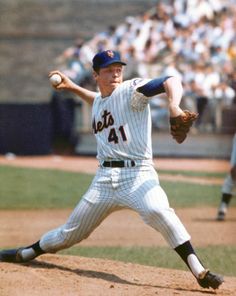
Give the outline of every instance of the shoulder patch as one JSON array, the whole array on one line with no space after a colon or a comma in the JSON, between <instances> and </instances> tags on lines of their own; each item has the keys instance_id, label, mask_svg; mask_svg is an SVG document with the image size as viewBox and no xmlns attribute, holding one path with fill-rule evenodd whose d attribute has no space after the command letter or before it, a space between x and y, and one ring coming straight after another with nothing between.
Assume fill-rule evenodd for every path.
<instances>
[{"instance_id":1,"label":"shoulder patch","mask_svg":"<svg viewBox=\"0 0 236 296\"><path fill-rule=\"evenodd\" d=\"M139 86L140 87L146 84L150 81L152 80L150 79L135 78L132 80L132 85L136 90Z\"/></svg>"},{"instance_id":2,"label":"shoulder patch","mask_svg":"<svg viewBox=\"0 0 236 296\"><path fill-rule=\"evenodd\" d=\"M136 86L141 82L144 80L140 78L134 78L131 83L133 85L131 86Z\"/></svg>"}]
</instances>

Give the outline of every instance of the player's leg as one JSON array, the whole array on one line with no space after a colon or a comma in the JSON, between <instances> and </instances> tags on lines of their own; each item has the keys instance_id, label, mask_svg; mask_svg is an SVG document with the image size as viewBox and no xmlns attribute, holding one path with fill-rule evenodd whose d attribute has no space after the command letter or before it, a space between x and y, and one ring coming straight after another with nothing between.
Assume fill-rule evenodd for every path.
<instances>
[{"instance_id":1,"label":"player's leg","mask_svg":"<svg viewBox=\"0 0 236 296\"><path fill-rule=\"evenodd\" d=\"M190 236L182 223L175 213L173 209L169 207L168 199L165 193L159 184L158 177L152 176L152 178L148 177L148 173L145 178L145 173L142 173L142 182L139 187L136 188L132 195L130 195L130 200L136 200L137 202L129 205L138 212L146 223L161 233L170 246L177 252L189 268L202 287L211 287L215 289L224 281L220 276L210 273L203 265L196 254L190 240Z\"/></svg>"},{"instance_id":2,"label":"player's leg","mask_svg":"<svg viewBox=\"0 0 236 296\"><path fill-rule=\"evenodd\" d=\"M63 225L44 234L39 241L29 246L17 249L6 250L0 251L0 261L11 262L26 262L31 260L45 253L54 253L60 250L68 248L84 239L88 237L95 228L112 212L118 209L111 204L107 203L92 204L87 200L83 199L74 210L66 223Z\"/></svg>"},{"instance_id":3,"label":"player's leg","mask_svg":"<svg viewBox=\"0 0 236 296\"><path fill-rule=\"evenodd\" d=\"M233 181L230 175L227 175L227 176L224 181L222 188L222 193L221 200L219 205L216 219L219 221L224 221L230 202L232 198L232 194L233 186L234 186Z\"/></svg>"},{"instance_id":4,"label":"player's leg","mask_svg":"<svg viewBox=\"0 0 236 296\"><path fill-rule=\"evenodd\" d=\"M161 187L155 190L156 196L160 196L160 199L155 197L148 193L144 200L144 204L143 204L145 211L141 215L146 223L151 226L158 231L162 233L163 236L169 244L178 254L186 264L199 283L202 287L207 288L211 287L215 289L219 287L219 286L223 281L222 277L209 272L209 271L202 263L198 257L190 241L190 236L182 223L175 213L173 209L170 208L167 202L167 198ZM158 206L161 201L162 205Z\"/></svg>"},{"instance_id":5,"label":"player's leg","mask_svg":"<svg viewBox=\"0 0 236 296\"><path fill-rule=\"evenodd\" d=\"M107 202L99 202L92 203L88 200L85 197L78 205L73 212L66 223L62 226L43 235L40 241L40 247L48 253L54 253L62 249L68 248L75 244L80 242L88 237L92 233L94 229L98 227L101 223L109 214L118 209L111 200L111 203Z\"/></svg>"},{"instance_id":6,"label":"player's leg","mask_svg":"<svg viewBox=\"0 0 236 296\"><path fill-rule=\"evenodd\" d=\"M120 200L123 204L123 205L131 208L138 212L146 223L162 233L163 236L170 246L174 248L179 245L190 239L190 236L172 208L170 208L168 198L164 191L160 186L158 176L155 170L152 166L147 167L142 167L138 169L131 170L122 178L129 181L123 183L121 190L117 193L121 195ZM122 200L122 195L124 196Z\"/></svg>"},{"instance_id":7,"label":"player's leg","mask_svg":"<svg viewBox=\"0 0 236 296\"><path fill-rule=\"evenodd\" d=\"M231 173L231 171L226 177L223 183L221 192L222 192L220 204L219 205L216 219L219 221L223 221L227 212L230 202L232 198L233 194L232 194L236 187L236 182L233 177ZM233 142L232 146L231 157L230 161L231 169L235 168L236 164L236 133L233 138Z\"/></svg>"},{"instance_id":8,"label":"player's leg","mask_svg":"<svg viewBox=\"0 0 236 296\"><path fill-rule=\"evenodd\" d=\"M68 248L73 245L88 237L91 232L112 212L119 209L112 197L112 190L109 184L97 181L93 183L93 184L74 210L65 224L44 234L39 241L27 247L10 250L5 250L0 252L0 261L17 262L25 262L31 260L44 253L54 253L62 249ZM102 186L104 190L100 190Z\"/></svg>"}]
</instances>

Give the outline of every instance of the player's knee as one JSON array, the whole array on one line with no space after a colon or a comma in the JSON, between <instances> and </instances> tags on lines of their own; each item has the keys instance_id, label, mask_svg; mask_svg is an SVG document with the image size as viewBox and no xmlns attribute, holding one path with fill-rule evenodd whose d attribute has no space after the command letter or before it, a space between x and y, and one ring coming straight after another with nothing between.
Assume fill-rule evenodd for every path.
<instances>
[{"instance_id":1,"label":"player's knee","mask_svg":"<svg viewBox=\"0 0 236 296\"><path fill-rule=\"evenodd\" d=\"M154 222L152 221L165 221L168 209L159 208L153 207L148 209L145 214L145 219L146 223L151 224Z\"/></svg>"},{"instance_id":2,"label":"player's knee","mask_svg":"<svg viewBox=\"0 0 236 296\"><path fill-rule=\"evenodd\" d=\"M78 238L73 231L69 231L63 227L59 229L56 241L53 243L52 250L53 252L57 251L56 252L63 249L66 249L72 246L76 243L78 242Z\"/></svg>"},{"instance_id":3,"label":"player's knee","mask_svg":"<svg viewBox=\"0 0 236 296\"><path fill-rule=\"evenodd\" d=\"M161 213L159 209L151 208L150 208L146 210L143 216L146 223L150 224L151 220L152 222L154 218L155 219L160 216L161 216Z\"/></svg>"},{"instance_id":4,"label":"player's knee","mask_svg":"<svg viewBox=\"0 0 236 296\"><path fill-rule=\"evenodd\" d=\"M59 246L58 244L59 249L65 249L70 247L76 243L72 241L74 240L71 240L71 238L67 236L66 235L63 239L62 241L61 239Z\"/></svg>"},{"instance_id":5,"label":"player's knee","mask_svg":"<svg viewBox=\"0 0 236 296\"><path fill-rule=\"evenodd\" d=\"M78 226L78 228L70 230L66 229L62 229L60 234L61 240L61 241L60 245L62 249L68 248L74 245L75 244L80 242L88 237L90 233L83 230L81 230Z\"/></svg>"}]
</instances>

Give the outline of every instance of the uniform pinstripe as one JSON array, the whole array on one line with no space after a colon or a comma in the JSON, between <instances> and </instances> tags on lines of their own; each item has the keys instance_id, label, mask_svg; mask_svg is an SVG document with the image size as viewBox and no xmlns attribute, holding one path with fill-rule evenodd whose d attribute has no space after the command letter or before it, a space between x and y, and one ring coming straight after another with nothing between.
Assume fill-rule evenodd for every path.
<instances>
[{"instance_id":1,"label":"uniform pinstripe","mask_svg":"<svg viewBox=\"0 0 236 296\"><path fill-rule=\"evenodd\" d=\"M41 248L47 252L55 252L61 249L69 247L88 237L93 230L110 214L115 211L124 208L132 209L138 212L144 221L146 223L161 233L171 247L174 248L189 240L190 236L172 208L170 208L166 194L160 186L158 176L152 163L151 122L150 109L148 104L142 111L138 112L133 111L131 107L131 101L136 88L143 82L142 80L135 79L124 82L115 89L109 97L103 98L99 95L95 98L92 112L93 124L93 128L97 141L97 157L100 165L92 183L80 202L74 210L66 223L60 227L47 233L41 238L40 243ZM132 160L136 161L136 167L114 168L106 168L102 166L103 160Z\"/></svg>"}]
</instances>

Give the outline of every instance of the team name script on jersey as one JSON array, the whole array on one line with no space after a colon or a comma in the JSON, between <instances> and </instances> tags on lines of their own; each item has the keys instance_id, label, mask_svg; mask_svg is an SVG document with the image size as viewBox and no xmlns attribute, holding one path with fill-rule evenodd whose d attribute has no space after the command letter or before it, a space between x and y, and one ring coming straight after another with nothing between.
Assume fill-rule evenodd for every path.
<instances>
[{"instance_id":1,"label":"team name script on jersey","mask_svg":"<svg viewBox=\"0 0 236 296\"><path fill-rule=\"evenodd\" d=\"M113 125L114 123L114 119L111 113L106 110L104 110L104 111L101 117L102 117L102 121L100 121L96 122L94 117L93 124L93 128L95 135L97 132L101 132L104 128L108 128L108 127Z\"/></svg>"},{"instance_id":2,"label":"team name script on jersey","mask_svg":"<svg viewBox=\"0 0 236 296\"><path fill-rule=\"evenodd\" d=\"M103 119L100 121L96 122L95 117L93 120L93 126L94 134L96 134L106 128L113 126L115 121L111 113L106 110L105 109L101 117ZM114 142L115 144L119 143L120 139L123 141L127 141L127 138L124 127L122 125L117 128L114 128L114 127L110 129L108 137L108 142Z\"/></svg>"}]
</instances>

